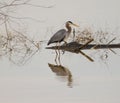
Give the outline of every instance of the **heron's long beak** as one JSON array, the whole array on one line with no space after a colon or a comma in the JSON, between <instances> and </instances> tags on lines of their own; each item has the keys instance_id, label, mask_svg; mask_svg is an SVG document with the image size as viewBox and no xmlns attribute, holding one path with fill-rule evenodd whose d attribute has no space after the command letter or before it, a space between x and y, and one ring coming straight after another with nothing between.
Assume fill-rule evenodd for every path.
<instances>
[{"instance_id":1,"label":"heron's long beak","mask_svg":"<svg viewBox=\"0 0 120 103\"><path fill-rule=\"evenodd\" d=\"M73 26L79 27L79 25L72 23Z\"/></svg>"}]
</instances>

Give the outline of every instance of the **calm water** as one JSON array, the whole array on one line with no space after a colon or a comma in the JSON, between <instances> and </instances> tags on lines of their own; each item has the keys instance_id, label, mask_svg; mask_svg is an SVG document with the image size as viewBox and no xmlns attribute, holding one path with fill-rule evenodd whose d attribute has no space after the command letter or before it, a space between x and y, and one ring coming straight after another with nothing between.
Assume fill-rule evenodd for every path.
<instances>
[{"instance_id":1,"label":"calm water","mask_svg":"<svg viewBox=\"0 0 120 103\"><path fill-rule=\"evenodd\" d=\"M74 54L66 52L61 57L62 67L56 66L54 61L55 55L55 51L45 49L46 45L46 41L42 45L41 50L34 55L25 65L19 66L15 65L8 60L6 56L0 59L0 66L1 64L0 73L0 103L120 103L120 88L119 90L120 84L120 74L119 63L120 59L119 55L116 55L109 51L108 60L102 61L97 53L98 57L94 58L95 62L91 62L84 57L80 54ZM116 30L111 27L115 28L120 26L120 13L118 12L119 8L120 0L100 0L102 1L96 0L89 1L87 0L76 0L72 1L66 0L40 1L37 0L32 3L37 3L41 4L41 2L48 5L55 4L55 7L51 8L52 9L35 8L30 11L25 7L23 8L28 16L32 14L34 15L33 17L42 19L47 22L41 23L34 23L30 22L28 31L30 32L30 36L42 40L48 40L57 29L63 28L65 20L71 20L77 22L82 25L94 24L97 27L106 27L106 25L114 30ZM96 51L83 51L87 54L93 57ZM25 14L20 11L18 8L18 13ZM118 49L116 53L120 53ZM69 4L65 3L69 2ZM36 34L36 36L32 34Z\"/></svg>"},{"instance_id":2,"label":"calm water","mask_svg":"<svg viewBox=\"0 0 120 103\"><path fill-rule=\"evenodd\" d=\"M33 102L37 103L41 102L46 103L51 102L56 103L54 102L62 103L60 102L67 103L81 103L79 102L88 103L101 103L99 102L108 103L119 102L120 88L119 90L120 82L120 77L119 75L120 71L118 65L118 63L119 57L114 55L113 56L109 56L110 60L107 61L108 65L108 67L106 64L98 62L97 61L93 63L89 62L87 59L80 55L68 53L64 54L61 59L62 59L62 66L63 64L62 73L61 75L60 70L58 74L52 71L47 63L55 65L54 61L54 57L55 55L52 51L48 50L43 50L43 51L37 54L25 65L21 67L19 67L9 63L6 64L7 61L3 62L3 60L1 60L1 66L2 66L0 74L0 83L1 81L0 90L0 101L3 103L7 103L11 102L16 103L33 103ZM70 73L70 75L65 74L65 72L64 68L68 69ZM115 62L112 61L117 61Z\"/></svg>"}]
</instances>

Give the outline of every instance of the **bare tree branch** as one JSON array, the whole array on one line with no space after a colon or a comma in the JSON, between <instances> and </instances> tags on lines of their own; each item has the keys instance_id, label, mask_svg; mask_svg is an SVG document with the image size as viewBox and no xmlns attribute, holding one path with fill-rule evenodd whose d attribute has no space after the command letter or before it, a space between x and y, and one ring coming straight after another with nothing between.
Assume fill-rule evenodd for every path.
<instances>
[{"instance_id":1,"label":"bare tree branch","mask_svg":"<svg viewBox=\"0 0 120 103\"><path fill-rule=\"evenodd\" d=\"M17 29L12 27L13 24L16 24L16 26L23 28L24 28L23 26L21 27L21 21L25 19L34 20L35 22L35 19L31 17L18 17L11 15L10 16L11 10L10 12L6 10L9 9L11 7L16 8L16 7L25 5L26 6L30 0L11 0L13 1L6 3L8 2L0 2L0 29L2 29L3 33L2 34L0 30L0 57L1 56L7 56L11 62L18 65L22 65L26 62L34 55L40 50L40 46L41 42L37 41L35 41L32 39L24 35L27 35L24 33L21 32L23 31L18 31ZM39 22L41 22L40 20Z\"/></svg>"}]
</instances>

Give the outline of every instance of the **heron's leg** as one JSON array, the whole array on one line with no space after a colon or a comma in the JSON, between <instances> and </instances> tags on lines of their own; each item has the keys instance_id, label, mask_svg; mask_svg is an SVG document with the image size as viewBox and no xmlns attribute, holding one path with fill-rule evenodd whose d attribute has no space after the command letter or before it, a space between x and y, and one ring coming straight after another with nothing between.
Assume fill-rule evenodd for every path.
<instances>
[{"instance_id":1,"label":"heron's leg","mask_svg":"<svg viewBox=\"0 0 120 103\"><path fill-rule=\"evenodd\" d=\"M61 64L60 55L60 51L59 46L60 48L60 44L59 42L58 49L58 59L60 66Z\"/></svg>"},{"instance_id":2,"label":"heron's leg","mask_svg":"<svg viewBox=\"0 0 120 103\"><path fill-rule=\"evenodd\" d=\"M55 59L55 63L58 64L57 61L58 54L56 49L55 51L56 53Z\"/></svg>"},{"instance_id":3,"label":"heron's leg","mask_svg":"<svg viewBox=\"0 0 120 103\"><path fill-rule=\"evenodd\" d=\"M58 64L57 61L58 53L56 48L55 50L56 54L55 59L55 63ZM57 42L56 45L57 47Z\"/></svg>"},{"instance_id":4,"label":"heron's leg","mask_svg":"<svg viewBox=\"0 0 120 103\"><path fill-rule=\"evenodd\" d=\"M67 44L67 42L66 41L62 41L65 43L62 45L66 46ZM65 52L65 50L62 50L62 54L66 53Z\"/></svg>"},{"instance_id":5,"label":"heron's leg","mask_svg":"<svg viewBox=\"0 0 120 103\"><path fill-rule=\"evenodd\" d=\"M75 29L73 29L73 41L75 41Z\"/></svg>"}]
</instances>

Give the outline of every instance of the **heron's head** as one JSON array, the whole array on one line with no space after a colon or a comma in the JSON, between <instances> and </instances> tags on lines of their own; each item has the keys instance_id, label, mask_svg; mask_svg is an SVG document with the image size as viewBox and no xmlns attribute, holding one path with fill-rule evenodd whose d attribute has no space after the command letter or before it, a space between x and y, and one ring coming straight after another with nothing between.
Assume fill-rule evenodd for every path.
<instances>
[{"instance_id":1,"label":"heron's head","mask_svg":"<svg viewBox=\"0 0 120 103\"><path fill-rule=\"evenodd\" d=\"M68 25L72 25L78 27L80 27L78 25L73 23L74 22L68 21L65 23Z\"/></svg>"}]
</instances>

